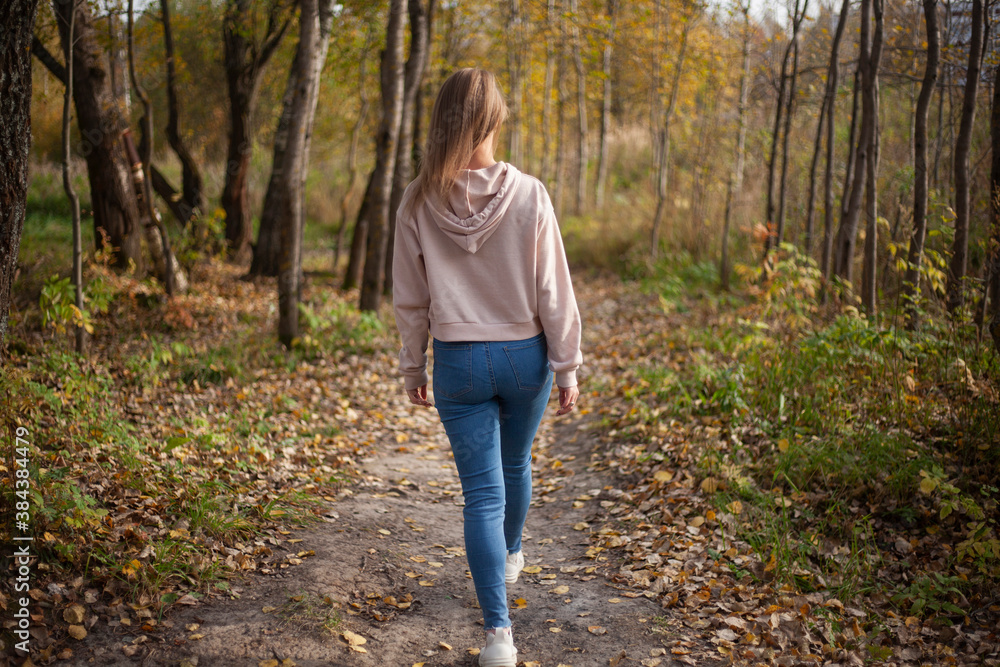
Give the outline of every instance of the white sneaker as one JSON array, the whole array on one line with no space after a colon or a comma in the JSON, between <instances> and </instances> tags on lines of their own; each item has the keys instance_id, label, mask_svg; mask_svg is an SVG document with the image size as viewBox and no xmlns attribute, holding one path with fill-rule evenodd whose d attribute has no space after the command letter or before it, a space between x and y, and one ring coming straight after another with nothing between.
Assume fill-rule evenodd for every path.
<instances>
[{"instance_id":1,"label":"white sneaker","mask_svg":"<svg viewBox=\"0 0 1000 667\"><path fill-rule=\"evenodd\" d=\"M505 565L505 582L509 585L517 582L520 573L524 566L524 558L522 550L512 554L507 554Z\"/></svg>"},{"instance_id":2,"label":"white sneaker","mask_svg":"<svg viewBox=\"0 0 1000 667\"><path fill-rule=\"evenodd\" d=\"M517 651L513 644L511 627L497 628L493 631L486 631L486 646L480 652L478 661L479 667L516 667L517 659Z\"/></svg>"}]
</instances>

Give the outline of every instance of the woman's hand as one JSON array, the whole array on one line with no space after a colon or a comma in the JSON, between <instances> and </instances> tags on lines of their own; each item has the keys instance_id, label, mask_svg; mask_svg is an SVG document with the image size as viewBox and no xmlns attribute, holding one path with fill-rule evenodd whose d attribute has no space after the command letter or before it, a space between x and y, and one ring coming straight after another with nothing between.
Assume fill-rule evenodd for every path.
<instances>
[{"instance_id":1,"label":"woman's hand","mask_svg":"<svg viewBox=\"0 0 1000 667\"><path fill-rule=\"evenodd\" d=\"M578 386L566 388L559 387L559 397L560 407L556 413L557 416L566 414L572 411L580 395Z\"/></svg>"},{"instance_id":2,"label":"woman's hand","mask_svg":"<svg viewBox=\"0 0 1000 667\"><path fill-rule=\"evenodd\" d=\"M407 390L406 392L411 403L415 405L427 407L433 407L433 404L427 400L427 385L425 384L417 388Z\"/></svg>"}]
</instances>

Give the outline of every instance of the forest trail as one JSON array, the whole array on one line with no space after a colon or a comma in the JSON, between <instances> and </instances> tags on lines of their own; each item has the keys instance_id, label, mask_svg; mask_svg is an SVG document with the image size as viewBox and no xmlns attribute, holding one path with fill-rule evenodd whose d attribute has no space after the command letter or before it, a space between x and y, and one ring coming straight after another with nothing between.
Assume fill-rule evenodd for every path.
<instances>
[{"instance_id":1,"label":"forest trail","mask_svg":"<svg viewBox=\"0 0 1000 667\"><path fill-rule=\"evenodd\" d=\"M473 650L482 646L482 623L463 549L461 490L446 437L435 412L410 407L395 378L378 378L374 391L389 397L383 421L399 427L375 433L375 454L362 462L362 482L331 504L320 526L295 530L274 550L285 549L292 565L233 584L232 595L215 596L193 606L175 605L153 633L144 633L135 626L95 626L75 664L239 666L278 665L438 666L478 664ZM556 419L554 399L536 440L533 466L535 493L525 532L526 570L508 592L520 666L558 666L714 664L719 658L715 646L690 634L655 601L611 583L605 575L618 571L618 556L608 551L598 556L580 525L596 518L600 503L616 496L620 483L612 472L588 469L591 453L601 444L594 433L585 395L580 412ZM604 335L594 328L588 335Z\"/></svg>"}]
</instances>

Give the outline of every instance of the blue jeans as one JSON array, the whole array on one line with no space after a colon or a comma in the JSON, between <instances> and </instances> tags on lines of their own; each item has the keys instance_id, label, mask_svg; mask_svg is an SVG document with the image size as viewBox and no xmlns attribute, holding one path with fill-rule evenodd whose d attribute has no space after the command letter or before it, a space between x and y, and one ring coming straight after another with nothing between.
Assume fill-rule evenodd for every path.
<instances>
[{"instance_id":1,"label":"blue jeans","mask_svg":"<svg viewBox=\"0 0 1000 667\"><path fill-rule=\"evenodd\" d=\"M552 376L547 363L547 349L544 333L525 340L492 342L445 342L434 340L433 386L435 403L451 444L464 495L464 534L468 561L486 629L510 626L504 572L506 555L521 550L521 535L531 497L531 446L551 392Z\"/></svg>"}]
</instances>

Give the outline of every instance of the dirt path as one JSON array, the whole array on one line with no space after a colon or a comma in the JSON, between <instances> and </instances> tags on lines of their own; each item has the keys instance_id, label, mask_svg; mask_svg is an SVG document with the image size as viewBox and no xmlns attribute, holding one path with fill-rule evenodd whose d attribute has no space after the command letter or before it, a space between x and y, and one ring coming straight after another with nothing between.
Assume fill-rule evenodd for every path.
<instances>
[{"instance_id":1,"label":"dirt path","mask_svg":"<svg viewBox=\"0 0 1000 667\"><path fill-rule=\"evenodd\" d=\"M482 626L462 547L461 489L446 440L435 412L408 408L400 395L385 418L400 420L410 435L402 444L392 432L382 434L374 456L364 463L365 481L350 495L330 505L326 524L288 536L298 541L281 545L303 560L272 575L260 575L233 587L234 598L218 598L168 614L153 632L144 633L135 626L95 626L76 664L139 665L259 666L269 659L305 667L317 665L401 666L476 665L473 649L480 647ZM671 665L670 648L680 638L656 602L613 587L604 575L618 566L604 556L588 557L588 536L573 526L592 518L601 501L614 497L616 481L606 474L586 470L594 440L587 437L587 417L576 415L556 421L551 411L536 440L535 495L525 534L526 571L510 591L515 638L524 665ZM352 651L344 637L346 630L366 639Z\"/></svg>"}]
</instances>

